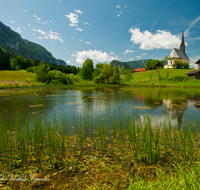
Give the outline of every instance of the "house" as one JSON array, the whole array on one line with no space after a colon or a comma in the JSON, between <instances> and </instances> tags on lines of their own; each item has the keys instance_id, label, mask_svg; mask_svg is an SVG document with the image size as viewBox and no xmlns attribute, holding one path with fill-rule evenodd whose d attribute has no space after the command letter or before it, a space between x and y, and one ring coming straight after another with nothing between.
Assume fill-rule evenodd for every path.
<instances>
[{"instance_id":1,"label":"house","mask_svg":"<svg viewBox=\"0 0 200 190\"><path fill-rule=\"evenodd\" d=\"M173 49L168 57L168 65L165 66L165 68L173 68L172 65L177 61L179 61L189 63L189 59L186 54L185 52L185 48L184 35L183 30L182 32L182 38L180 46L180 51L179 49L173 48Z\"/></svg>"},{"instance_id":2,"label":"house","mask_svg":"<svg viewBox=\"0 0 200 190\"><path fill-rule=\"evenodd\" d=\"M132 71L136 72L134 73L143 72L147 70L143 68L138 68Z\"/></svg>"},{"instance_id":3,"label":"house","mask_svg":"<svg viewBox=\"0 0 200 190\"><path fill-rule=\"evenodd\" d=\"M198 69L200 69L200 63L200 59L193 64L197 64L199 66Z\"/></svg>"},{"instance_id":4,"label":"house","mask_svg":"<svg viewBox=\"0 0 200 190\"><path fill-rule=\"evenodd\" d=\"M195 79L193 80L200 79L200 69L196 70L192 70L184 74L188 74L187 75L192 77Z\"/></svg>"}]
</instances>

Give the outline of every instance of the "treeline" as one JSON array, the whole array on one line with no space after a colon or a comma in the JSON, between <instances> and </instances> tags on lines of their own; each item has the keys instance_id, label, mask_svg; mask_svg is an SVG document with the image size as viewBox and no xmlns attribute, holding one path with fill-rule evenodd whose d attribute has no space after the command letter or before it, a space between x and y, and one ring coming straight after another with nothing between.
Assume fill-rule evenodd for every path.
<instances>
[{"instance_id":1,"label":"treeline","mask_svg":"<svg viewBox=\"0 0 200 190\"><path fill-rule=\"evenodd\" d=\"M63 73L68 74L72 73L76 75L80 70L80 68L74 66L66 65L68 66L58 65L54 63L44 63L36 58L33 62L33 60L26 58L22 58L21 56L8 52L1 48L0 49L0 70L18 70L22 69L24 70L28 69L29 71L33 72L33 68L40 65L41 64L47 65L49 66L49 70L57 70L62 72Z\"/></svg>"}]
</instances>

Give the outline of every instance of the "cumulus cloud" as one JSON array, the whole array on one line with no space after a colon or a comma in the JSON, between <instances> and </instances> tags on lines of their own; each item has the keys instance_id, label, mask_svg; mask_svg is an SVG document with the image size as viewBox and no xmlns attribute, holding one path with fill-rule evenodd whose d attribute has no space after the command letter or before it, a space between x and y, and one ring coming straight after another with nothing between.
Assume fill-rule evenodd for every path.
<instances>
[{"instance_id":1,"label":"cumulus cloud","mask_svg":"<svg viewBox=\"0 0 200 190\"><path fill-rule=\"evenodd\" d=\"M130 61L133 61L132 57L131 59L130 57Z\"/></svg>"},{"instance_id":2,"label":"cumulus cloud","mask_svg":"<svg viewBox=\"0 0 200 190\"><path fill-rule=\"evenodd\" d=\"M89 51L75 52L76 53L71 55L76 57L76 62L78 63L82 63L86 60L85 59L89 58L93 60L94 61L100 62L111 61L115 59L119 59L119 57L117 56L113 57L115 56L111 56L106 53L107 52L102 52L101 50L97 51L99 50L87 50Z\"/></svg>"},{"instance_id":3,"label":"cumulus cloud","mask_svg":"<svg viewBox=\"0 0 200 190\"><path fill-rule=\"evenodd\" d=\"M125 8L128 8L126 7L128 6L124 5Z\"/></svg>"},{"instance_id":4,"label":"cumulus cloud","mask_svg":"<svg viewBox=\"0 0 200 190\"><path fill-rule=\"evenodd\" d=\"M140 54L142 55L146 55L146 53L142 53L144 54Z\"/></svg>"},{"instance_id":5,"label":"cumulus cloud","mask_svg":"<svg viewBox=\"0 0 200 190\"><path fill-rule=\"evenodd\" d=\"M113 52L111 52L108 54L112 55L115 53Z\"/></svg>"},{"instance_id":6,"label":"cumulus cloud","mask_svg":"<svg viewBox=\"0 0 200 190\"><path fill-rule=\"evenodd\" d=\"M86 44L92 44L90 42L86 42Z\"/></svg>"},{"instance_id":7,"label":"cumulus cloud","mask_svg":"<svg viewBox=\"0 0 200 190\"><path fill-rule=\"evenodd\" d=\"M13 24L17 22L14 21L9 21Z\"/></svg>"},{"instance_id":8,"label":"cumulus cloud","mask_svg":"<svg viewBox=\"0 0 200 190\"><path fill-rule=\"evenodd\" d=\"M68 26L77 26L78 24L78 18L79 18L77 14L73 13L69 13L69 15L64 15L70 20L71 24Z\"/></svg>"},{"instance_id":9,"label":"cumulus cloud","mask_svg":"<svg viewBox=\"0 0 200 190\"><path fill-rule=\"evenodd\" d=\"M118 6L117 4L116 8L120 8L119 4Z\"/></svg>"},{"instance_id":10,"label":"cumulus cloud","mask_svg":"<svg viewBox=\"0 0 200 190\"><path fill-rule=\"evenodd\" d=\"M79 9L77 10L76 8L74 12L81 14L85 11L80 11Z\"/></svg>"},{"instance_id":11,"label":"cumulus cloud","mask_svg":"<svg viewBox=\"0 0 200 190\"><path fill-rule=\"evenodd\" d=\"M131 50L127 49L129 50L124 50L126 51L122 53L124 54L131 53L135 53L133 52L135 51Z\"/></svg>"},{"instance_id":12,"label":"cumulus cloud","mask_svg":"<svg viewBox=\"0 0 200 190\"><path fill-rule=\"evenodd\" d=\"M136 58L142 58L142 56L136 56Z\"/></svg>"},{"instance_id":13,"label":"cumulus cloud","mask_svg":"<svg viewBox=\"0 0 200 190\"><path fill-rule=\"evenodd\" d=\"M76 30L80 31L84 31L80 28L76 28Z\"/></svg>"},{"instance_id":14,"label":"cumulus cloud","mask_svg":"<svg viewBox=\"0 0 200 190\"><path fill-rule=\"evenodd\" d=\"M117 17L120 17L119 13L118 15L117 13Z\"/></svg>"},{"instance_id":15,"label":"cumulus cloud","mask_svg":"<svg viewBox=\"0 0 200 190\"><path fill-rule=\"evenodd\" d=\"M70 63L72 61L69 60L65 63Z\"/></svg>"},{"instance_id":16,"label":"cumulus cloud","mask_svg":"<svg viewBox=\"0 0 200 190\"><path fill-rule=\"evenodd\" d=\"M179 39L178 35L174 35L169 32L162 30L157 30L155 34L153 34L147 30L143 32L140 31L140 28L134 28L136 29L130 28L129 31L131 33L131 37L130 41L131 41L135 44L140 44L140 49L150 50L151 49L170 49L174 47L179 47L180 43L180 39Z\"/></svg>"},{"instance_id":17,"label":"cumulus cloud","mask_svg":"<svg viewBox=\"0 0 200 190\"><path fill-rule=\"evenodd\" d=\"M48 31L50 32L45 32L40 29L33 29L33 31L41 33L43 36L39 36L38 39L42 40L40 39L46 39L55 40L56 41L57 40L61 42L64 42L60 36L59 37L60 34L56 32Z\"/></svg>"}]
</instances>

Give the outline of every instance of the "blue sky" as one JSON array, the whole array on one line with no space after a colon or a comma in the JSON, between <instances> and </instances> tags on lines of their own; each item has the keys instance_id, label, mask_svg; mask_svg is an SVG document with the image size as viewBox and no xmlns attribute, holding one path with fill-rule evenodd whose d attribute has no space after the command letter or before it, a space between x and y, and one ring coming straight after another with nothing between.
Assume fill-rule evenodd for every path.
<instances>
[{"instance_id":1,"label":"blue sky","mask_svg":"<svg viewBox=\"0 0 200 190\"><path fill-rule=\"evenodd\" d=\"M20 34L23 38L41 45L51 52L53 56L59 59L63 59L67 64L81 67L84 60L88 58L92 58L95 64L106 61L108 63L115 59L121 61L126 61L146 59L157 59L162 60L164 57L169 55L173 48L179 48L181 40L181 33L183 27L185 32L186 53L190 60L191 65L200 58L200 0L129 0L33 0L2 0L0 10L0 20L12 29Z\"/></svg>"}]
</instances>

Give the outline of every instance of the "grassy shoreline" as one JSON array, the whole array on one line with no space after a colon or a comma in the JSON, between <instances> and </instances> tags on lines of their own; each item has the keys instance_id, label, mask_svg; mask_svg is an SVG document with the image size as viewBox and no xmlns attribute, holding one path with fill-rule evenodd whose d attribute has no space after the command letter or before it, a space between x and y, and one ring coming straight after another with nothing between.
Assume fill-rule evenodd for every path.
<instances>
[{"instance_id":1,"label":"grassy shoreline","mask_svg":"<svg viewBox=\"0 0 200 190\"><path fill-rule=\"evenodd\" d=\"M81 83L77 83L70 85L65 85L67 88L73 86L77 86L75 87L82 86L96 86L100 87L125 86L125 85L130 86L140 86L161 87L186 87L199 88L200 86L200 80L187 79L185 82L176 82L174 81L174 77L180 76L181 77L186 77L185 73L191 70L192 69L158 69L160 70L147 71L140 73L134 73L132 79L129 81L125 80L124 76L122 74L121 78L120 83L119 85L103 84L95 84L94 81L90 81L84 80L83 79ZM34 73L29 73L24 70L19 70L21 71L0 71L0 89L17 88L22 87L43 86L53 86L51 85L46 85L42 83L36 82ZM167 73L168 71L168 75L167 77ZM160 78L159 80L159 76L160 74Z\"/></svg>"},{"instance_id":2,"label":"grassy shoreline","mask_svg":"<svg viewBox=\"0 0 200 190\"><path fill-rule=\"evenodd\" d=\"M90 118L86 117L79 121L77 120L76 125L70 126L67 116L60 124L55 116L53 119L39 116L32 116L22 121L17 115L14 125L14 129L10 129L8 122L2 118L0 122L0 167L1 175L5 180L0 180L0 185L8 189L93 189L156 189L200 189L200 157L199 153L200 141L200 126L198 121L194 126L186 126L179 130L163 123L157 126L151 126L151 119L147 115L144 125L140 120L136 121L127 117L125 124L120 120L112 122L112 126L108 126L106 122L99 121L91 122ZM125 130L121 130L123 125L127 126ZM195 126L197 130L193 130Z\"/></svg>"}]
</instances>

